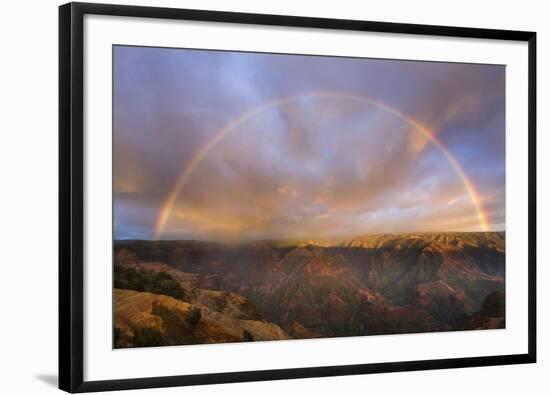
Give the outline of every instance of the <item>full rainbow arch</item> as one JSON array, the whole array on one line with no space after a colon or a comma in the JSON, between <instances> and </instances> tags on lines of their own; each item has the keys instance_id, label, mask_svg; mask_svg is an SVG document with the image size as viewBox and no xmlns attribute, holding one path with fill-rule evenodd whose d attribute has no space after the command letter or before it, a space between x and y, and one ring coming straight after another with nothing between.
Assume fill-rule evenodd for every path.
<instances>
[{"instance_id":1,"label":"full rainbow arch","mask_svg":"<svg viewBox=\"0 0 550 395\"><path fill-rule=\"evenodd\" d=\"M340 98L355 101L373 106L389 113L403 120L423 135L438 148L448 161L463 184L469 196L476 213L482 231L489 231L488 216L482 204L482 200L473 183L468 177L460 164L448 149L436 137L432 132L413 118L386 104L366 96L347 93L333 92L326 92L322 91L282 97L260 105L242 114L228 123L222 128L204 145L196 152L184 168L163 203L155 224L154 235L157 240L161 236L175 204L177 197L197 167L210 151L231 132L237 130L238 126L266 110L306 98Z\"/></svg>"}]
</instances>

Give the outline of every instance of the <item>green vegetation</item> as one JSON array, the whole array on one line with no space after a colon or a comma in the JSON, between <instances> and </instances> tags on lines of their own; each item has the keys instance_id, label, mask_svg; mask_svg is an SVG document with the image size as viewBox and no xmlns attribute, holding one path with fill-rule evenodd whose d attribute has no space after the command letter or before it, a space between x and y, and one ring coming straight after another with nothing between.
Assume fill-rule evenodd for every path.
<instances>
[{"instance_id":1,"label":"green vegetation","mask_svg":"<svg viewBox=\"0 0 550 395\"><path fill-rule=\"evenodd\" d=\"M159 329L152 327L143 327L136 329L133 339L133 345L136 347L153 347L158 346L167 345L167 342L162 333Z\"/></svg>"},{"instance_id":2,"label":"green vegetation","mask_svg":"<svg viewBox=\"0 0 550 395\"><path fill-rule=\"evenodd\" d=\"M123 268L115 264L114 275L114 286L115 288L162 294L180 299L184 296L184 290L179 283L167 273L139 270L132 268Z\"/></svg>"},{"instance_id":3,"label":"green vegetation","mask_svg":"<svg viewBox=\"0 0 550 395\"><path fill-rule=\"evenodd\" d=\"M115 348L116 348L120 347L120 344L122 336L122 331L120 328L116 327L115 327L113 331L113 343Z\"/></svg>"},{"instance_id":4,"label":"green vegetation","mask_svg":"<svg viewBox=\"0 0 550 395\"><path fill-rule=\"evenodd\" d=\"M493 291L486 297L482 304L482 313L488 316L493 317L500 317L505 315L505 293L501 291Z\"/></svg>"},{"instance_id":5,"label":"green vegetation","mask_svg":"<svg viewBox=\"0 0 550 395\"><path fill-rule=\"evenodd\" d=\"M189 324L193 327L195 327L199 322L201 318L201 311L199 308L195 307L188 313L186 319Z\"/></svg>"},{"instance_id":6,"label":"green vegetation","mask_svg":"<svg viewBox=\"0 0 550 395\"><path fill-rule=\"evenodd\" d=\"M244 343L245 342L250 342L254 341L254 338L251 332L245 329L244 328L242 335Z\"/></svg>"}]
</instances>

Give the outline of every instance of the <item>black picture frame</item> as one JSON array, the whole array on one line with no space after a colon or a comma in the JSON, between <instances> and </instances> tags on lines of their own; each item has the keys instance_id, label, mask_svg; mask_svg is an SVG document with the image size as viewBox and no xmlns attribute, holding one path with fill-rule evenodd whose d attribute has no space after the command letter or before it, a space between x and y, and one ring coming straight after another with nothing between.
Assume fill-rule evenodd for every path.
<instances>
[{"instance_id":1,"label":"black picture frame","mask_svg":"<svg viewBox=\"0 0 550 395\"><path fill-rule=\"evenodd\" d=\"M288 16L133 6L81 3L69 3L59 7L59 388L69 392L84 392L178 386L345 375L517 364L536 362L536 32L452 27ZM528 353L522 354L429 360L270 370L139 378L101 381L84 381L83 320L83 291L84 279L83 266L84 204L83 183L84 170L83 165L84 140L83 131L83 19L86 14L248 24L377 32L500 40L522 41L528 43L528 227L529 234L528 251Z\"/></svg>"}]
</instances>

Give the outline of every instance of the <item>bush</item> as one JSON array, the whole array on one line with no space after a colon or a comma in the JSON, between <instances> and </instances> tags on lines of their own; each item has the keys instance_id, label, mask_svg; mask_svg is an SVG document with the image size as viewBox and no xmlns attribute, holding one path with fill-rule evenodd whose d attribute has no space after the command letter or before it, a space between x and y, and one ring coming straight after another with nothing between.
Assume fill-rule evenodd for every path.
<instances>
[{"instance_id":1,"label":"bush","mask_svg":"<svg viewBox=\"0 0 550 395\"><path fill-rule=\"evenodd\" d=\"M116 264L114 272L114 287L120 289L128 289L143 292L148 292L165 295L180 299L184 296L184 290L179 283L173 277L166 273L143 270L139 270L132 268L123 268L117 265Z\"/></svg>"},{"instance_id":2,"label":"bush","mask_svg":"<svg viewBox=\"0 0 550 395\"><path fill-rule=\"evenodd\" d=\"M159 329L152 327L142 327L144 328L139 328L134 332L133 343L134 347L153 347L165 345L167 344L165 339L162 333Z\"/></svg>"},{"instance_id":3,"label":"bush","mask_svg":"<svg viewBox=\"0 0 550 395\"><path fill-rule=\"evenodd\" d=\"M122 336L122 331L120 328L116 327L115 327L113 331L113 342L114 348L117 348Z\"/></svg>"},{"instance_id":4,"label":"bush","mask_svg":"<svg viewBox=\"0 0 550 395\"><path fill-rule=\"evenodd\" d=\"M482 313L491 317L500 317L505 315L505 296L504 292L500 291L493 291L485 298L482 304Z\"/></svg>"},{"instance_id":5,"label":"bush","mask_svg":"<svg viewBox=\"0 0 550 395\"><path fill-rule=\"evenodd\" d=\"M189 324L193 327L195 327L199 322L201 318L201 311L199 308L195 307L188 313L186 319Z\"/></svg>"},{"instance_id":6,"label":"bush","mask_svg":"<svg viewBox=\"0 0 550 395\"><path fill-rule=\"evenodd\" d=\"M247 342L251 342L255 340L254 339L253 335L249 331L245 329L242 334L243 340L243 341Z\"/></svg>"}]
</instances>

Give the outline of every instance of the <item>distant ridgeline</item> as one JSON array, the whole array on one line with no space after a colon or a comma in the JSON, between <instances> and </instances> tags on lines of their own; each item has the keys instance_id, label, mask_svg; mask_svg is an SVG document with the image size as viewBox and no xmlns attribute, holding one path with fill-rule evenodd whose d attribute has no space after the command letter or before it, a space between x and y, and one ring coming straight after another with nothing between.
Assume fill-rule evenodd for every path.
<instances>
[{"instance_id":1,"label":"distant ridgeline","mask_svg":"<svg viewBox=\"0 0 550 395\"><path fill-rule=\"evenodd\" d=\"M114 284L114 347L130 347L330 337L505 328L505 232L459 232L373 235L359 237L348 240L287 240L259 241L230 245L212 242L188 241L143 241L135 240L115 241Z\"/></svg>"}]
</instances>

